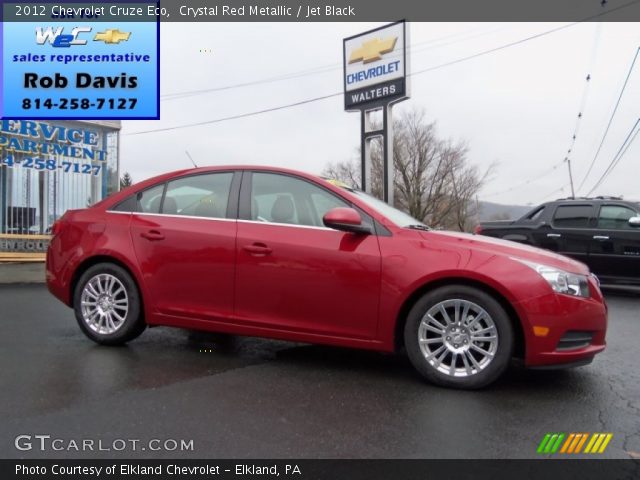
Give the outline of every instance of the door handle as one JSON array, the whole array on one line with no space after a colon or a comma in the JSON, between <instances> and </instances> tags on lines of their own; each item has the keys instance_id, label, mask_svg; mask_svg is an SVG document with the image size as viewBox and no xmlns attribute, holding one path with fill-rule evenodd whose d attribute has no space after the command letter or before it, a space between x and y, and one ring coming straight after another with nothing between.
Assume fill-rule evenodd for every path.
<instances>
[{"instance_id":1,"label":"door handle","mask_svg":"<svg viewBox=\"0 0 640 480\"><path fill-rule=\"evenodd\" d=\"M553 233L549 233L548 232L547 237L552 238L560 238L561 236L561 234Z\"/></svg>"},{"instance_id":2,"label":"door handle","mask_svg":"<svg viewBox=\"0 0 640 480\"><path fill-rule=\"evenodd\" d=\"M243 249L252 255L261 256L267 255L271 253L272 249L262 243L256 243L252 244L243 246Z\"/></svg>"},{"instance_id":3,"label":"door handle","mask_svg":"<svg viewBox=\"0 0 640 480\"><path fill-rule=\"evenodd\" d=\"M609 236L604 236L596 235L592 237L594 238L592 239L597 240L601 240L599 241L609 240Z\"/></svg>"},{"instance_id":4,"label":"door handle","mask_svg":"<svg viewBox=\"0 0 640 480\"><path fill-rule=\"evenodd\" d=\"M165 237L160 231L156 230L150 230L146 232L142 232L140 235L141 237L151 241L163 240Z\"/></svg>"}]
</instances>

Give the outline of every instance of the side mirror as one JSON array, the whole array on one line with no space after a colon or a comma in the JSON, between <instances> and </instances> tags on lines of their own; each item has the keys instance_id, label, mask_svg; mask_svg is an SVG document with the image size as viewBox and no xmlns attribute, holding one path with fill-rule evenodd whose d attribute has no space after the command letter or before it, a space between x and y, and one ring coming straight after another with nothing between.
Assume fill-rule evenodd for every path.
<instances>
[{"instance_id":1,"label":"side mirror","mask_svg":"<svg viewBox=\"0 0 640 480\"><path fill-rule=\"evenodd\" d=\"M369 227L362 225L362 219L360 215L356 210L352 208L339 207L330 210L323 216L323 222L326 227L342 231L354 233L368 234L372 233Z\"/></svg>"},{"instance_id":2,"label":"side mirror","mask_svg":"<svg viewBox=\"0 0 640 480\"><path fill-rule=\"evenodd\" d=\"M628 220L628 224L633 227L640 227L640 216L634 216L636 217L632 217Z\"/></svg>"}]
</instances>

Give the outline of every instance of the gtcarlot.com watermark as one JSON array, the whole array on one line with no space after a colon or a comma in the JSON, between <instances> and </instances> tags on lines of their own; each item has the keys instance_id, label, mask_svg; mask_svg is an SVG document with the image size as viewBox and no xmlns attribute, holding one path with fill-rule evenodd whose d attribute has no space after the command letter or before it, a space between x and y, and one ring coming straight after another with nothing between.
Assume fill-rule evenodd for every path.
<instances>
[{"instance_id":1,"label":"gtcarlot.com watermark","mask_svg":"<svg viewBox=\"0 0 640 480\"><path fill-rule=\"evenodd\" d=\"M152 439L146 440L126 438L119 438L107 440L103 439L70 439L58 438L43 434L26 434L15 437L14 444L16 449L20 451L33 451L44 452L48 451L71 452L137 452L141 451L162 452L175 452L194 451L194 441L182 439Z\"/></svg>"}]
</instances>

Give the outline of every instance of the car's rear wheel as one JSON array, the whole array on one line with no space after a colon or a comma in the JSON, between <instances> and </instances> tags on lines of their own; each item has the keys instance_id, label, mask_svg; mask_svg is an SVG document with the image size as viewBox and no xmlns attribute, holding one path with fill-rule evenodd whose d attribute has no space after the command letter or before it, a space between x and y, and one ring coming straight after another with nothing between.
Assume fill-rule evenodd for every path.
<instances>
[{"instance_id":1,"label":"car's rear wheel","mask_svg":"<svg viewBox=\"0 0 640 480\"><path fill-rule=\"evenodd\" d=\"M81 275L74 292L74 307L76 318L81 329L88 337L98 343L108 345L115 345L122 344L134 339L142 333L146 327L141 311L140 295L134 280L128 272L119 266L111 263L100 263L91 267Z\"/></svg>"},{"instance_id":2,"label":"car's rear wheel","mask_svg":"<svg viewBox=\"0 0 640 480\"><path fill-rule=\"evenodd\" d=\"M449 285L430 291L417 301L409 313L405 326L404 336L405 348L414 367L428 380L439 385L467 389L481 388L495 381L508 366L513 350L513 328L509 317L502 306L492 296L481 290L463 285Z\"/></svg>"}]
</instances>

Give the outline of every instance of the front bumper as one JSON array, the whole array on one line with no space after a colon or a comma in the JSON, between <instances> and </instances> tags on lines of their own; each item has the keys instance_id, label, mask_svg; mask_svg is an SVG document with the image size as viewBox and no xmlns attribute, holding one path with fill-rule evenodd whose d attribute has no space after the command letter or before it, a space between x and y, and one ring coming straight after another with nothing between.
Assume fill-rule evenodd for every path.
<instances>
[{"instance_id":1,"label":"front bumper","mask_svg":"<svg viewBox=\"0 0 640 480\"><path fill-rule=\"evenodd\" d=\"M517 309L521 314L525 344L525 365L532 367L564 366L569 367L592 360L595 355L606 348L607 308L598 286L594 280L590 279L591 298L583 298L551 293L518 303ZM590 340L572 344L566 340L579 333Z\"/></svg>"}]
</instances>

